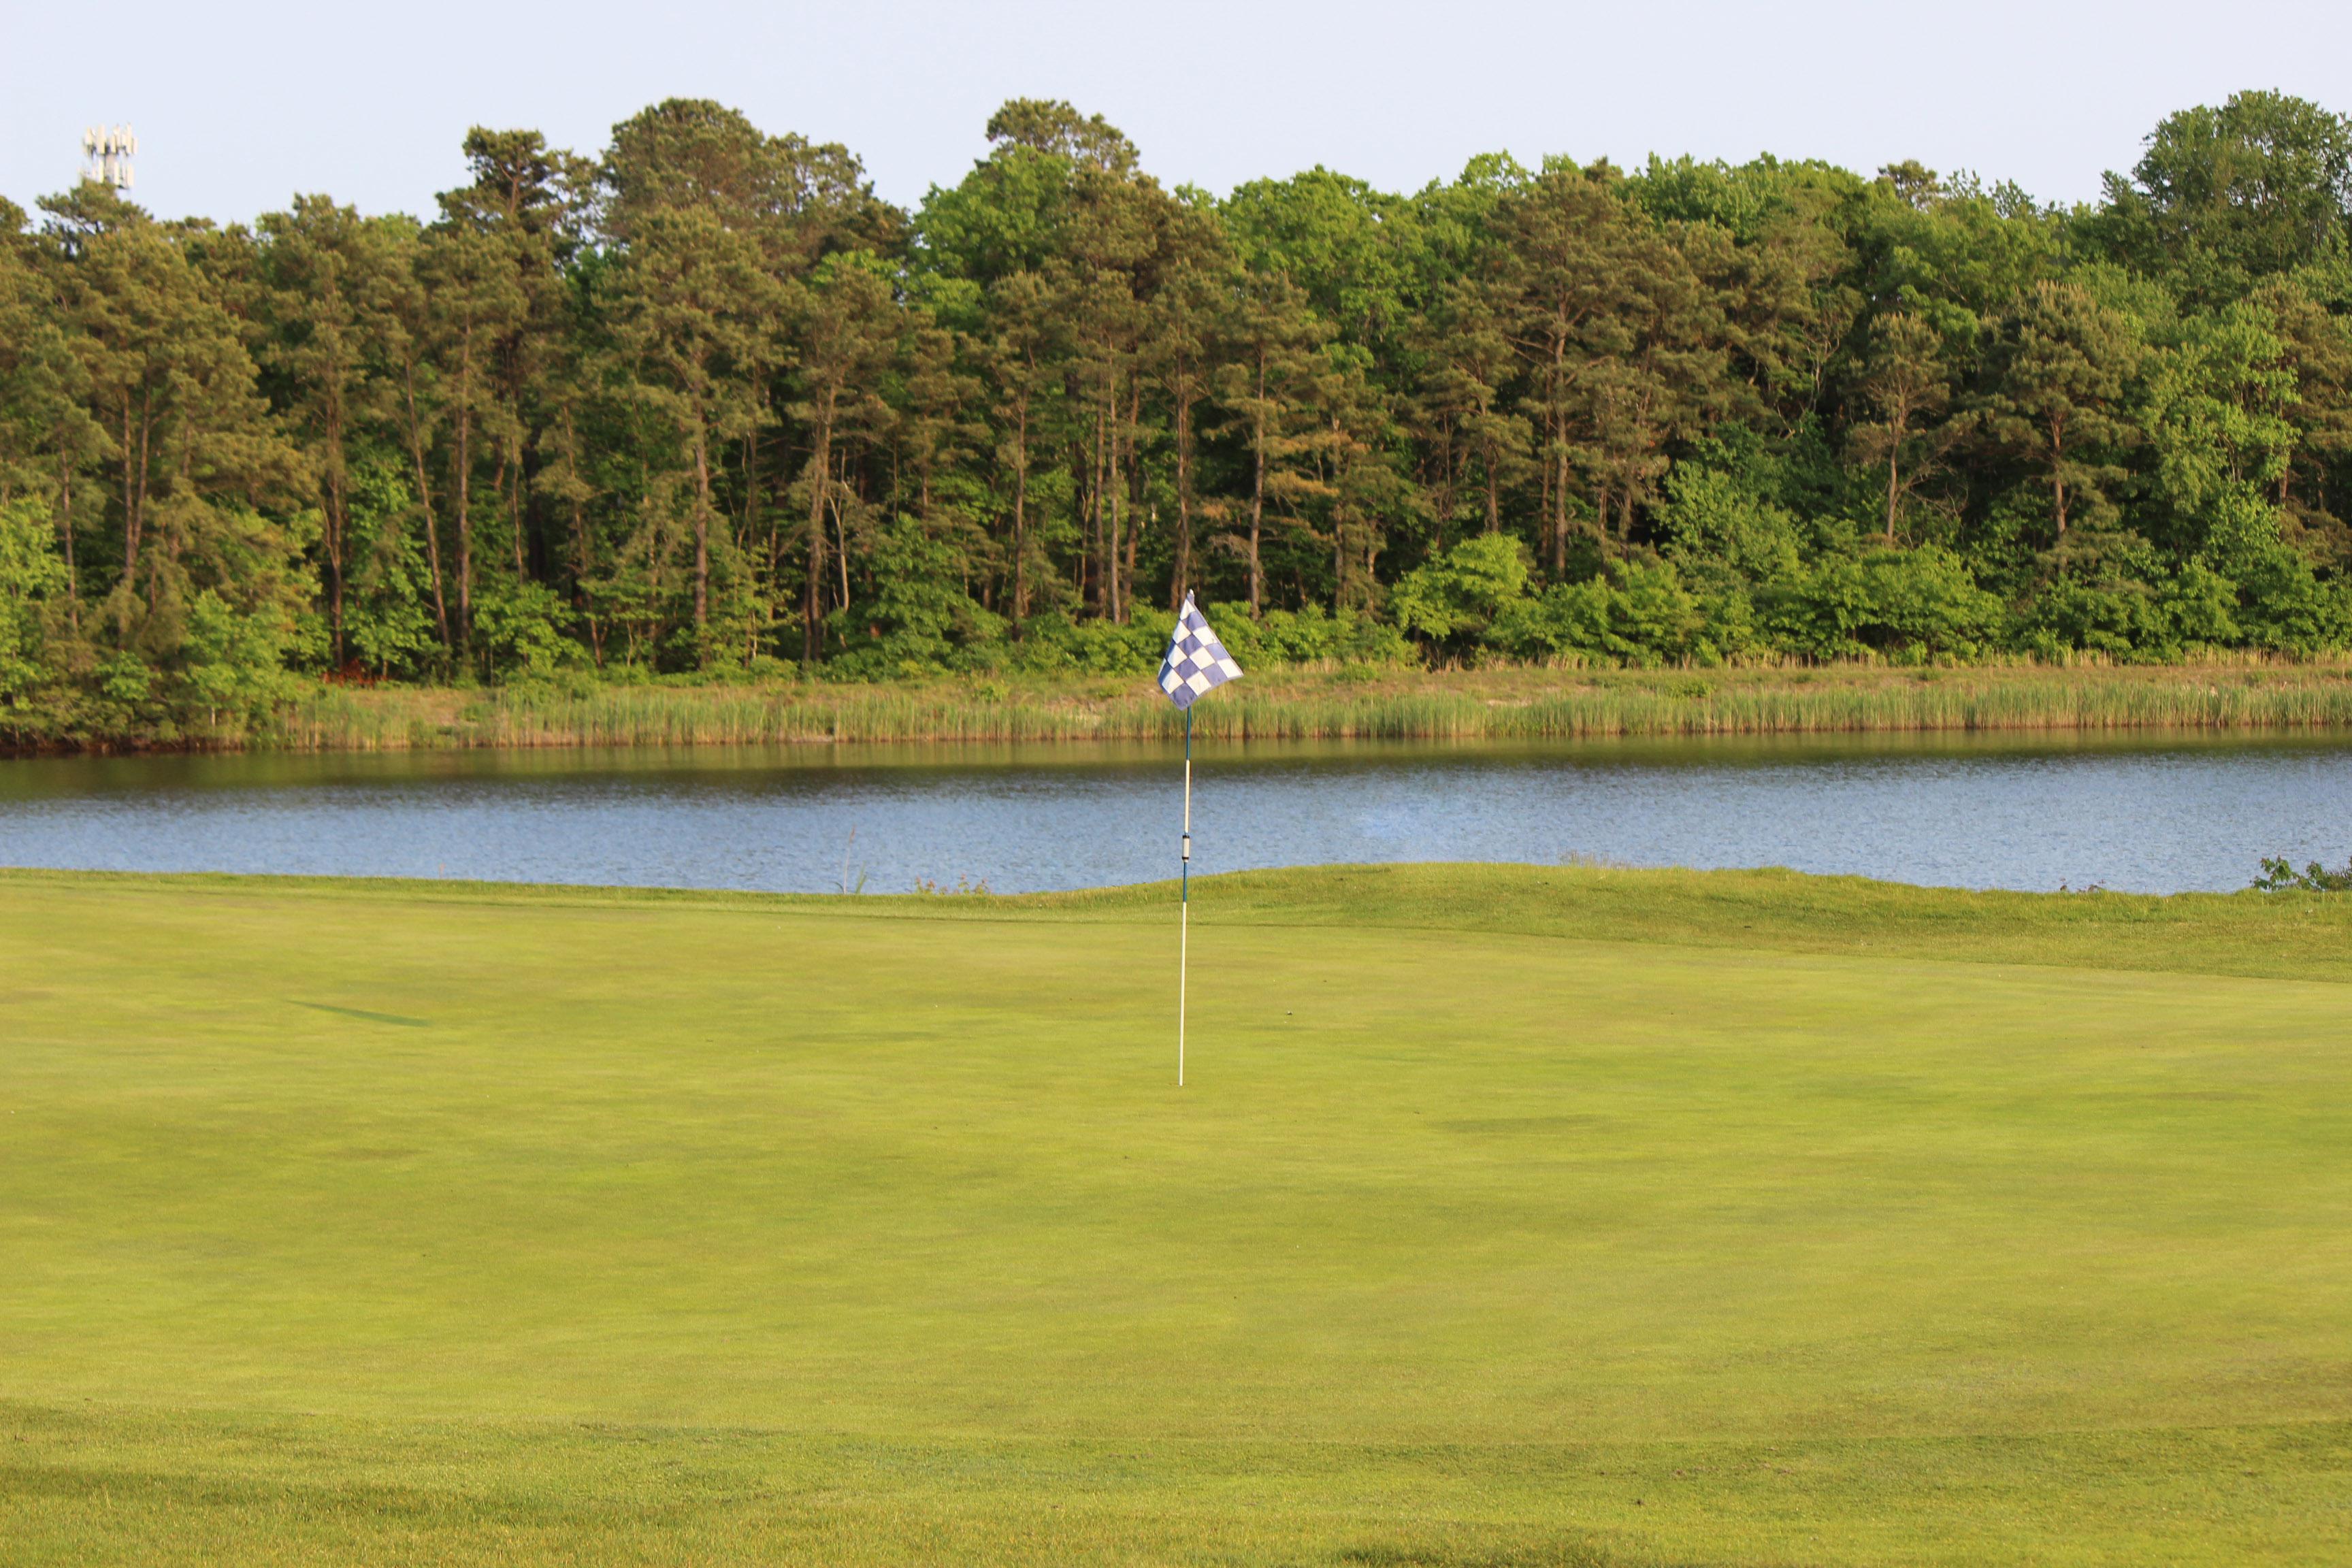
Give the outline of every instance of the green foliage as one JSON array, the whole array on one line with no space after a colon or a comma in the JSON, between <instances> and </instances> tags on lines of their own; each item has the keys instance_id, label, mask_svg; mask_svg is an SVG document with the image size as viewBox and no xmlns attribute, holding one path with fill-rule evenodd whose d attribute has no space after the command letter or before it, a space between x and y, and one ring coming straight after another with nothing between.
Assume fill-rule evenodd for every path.
<instances>
[{"instance_id":1,"label":"green foliage","mask_svg":"<svg viewBox=\"0 0 2352 1568\"><path fill-rule=\"evenodd\" d=\"M828 671L843 679L867 679L922 676L994 663L992 646L1003 639L1007 623L978 604L961 585L959 554L948 542L931 535L916 518L900 515L886 530L874 549L875 587L873 596L839 614L835 624L841 652L828 664Z\"/></svg>"},{"instance_id":2,"label":"green foliage","mask_svg":"<svg viewBox=\"0 0 2352 1568\"><path fill-rule=\"evenodd\" d=\"M1531 578L1525 545L1515 536L1497 533L1465 539L1439 557L1405 574L1395 586L1389 607L1400 628L1440 645L1457 647L1477 638L1505 609L1525 596Z\"/></svg>"},{"instance_id":3,"label":"green foliage","mask_svg":"<svg viewBox=\"0 0 2352 1568\"><path fill-rule=\"evenodd\" d=\"M1759 598L1759 618L1775 645L1818 658L1849 657L1865 650L1904 660L1947 655L1968 658L1982 652L2002 623L2000 601L1979 587L1964 563L1948 550L1931 545L1913 550L1876 550L1854 558L1831 558L1769 585Z\"/></svg>"},{"instance_id":4,"label":"green foliage","mask_svg":"<svg viewBox=\"0 0 2352 1568\"><path fill-rule=\"evenodd\" d=\"M291 617L274 605L256 611L238 611L211 589L205 589L188 605L185 634L173 694L176 707L191 721L201 711L205 731L217 731L225 725L232 734L264 723L294 688L282 658L294 629Z\"/></svg>"},{"instance_id":5,"label":"green foliage","mask_svg":"<svg viewBox=\"0 0 2352 1568\"><path fill-rule=\"evenodd\" d=\"M1302 289L1312 307L1358 343L1375 344L1403 325L1411 316L1415 259L1415 214L1407 203L1356 179L1318 167L1286 179L1252 181L1238 187L1222 206L1223 219L1244 262L1255 270L1287 277Z\"/></svg>"},{"instance_id":6,"label":"green foliage","mask_svg":"<svg viewBox=\"0 0 2352 1568\"><path fill-rule=\"evenodd\" d=\"M1719 468L1686 464L1677 466L1667 480L1668 500L1660 519L1666 534L1664 552L1688 581L1723 589L1789 578L1800 573L1803 533L1794 517L1784 508L1759 496L1736 474Z\"/></svg>"},{"instance_id":7,"label":"green foliage","mask_svg":"<svg viewBox=\"0 0 2352 1568\"><path fill-rule=\"evenodd\" d=\"M2280 539L2281 516L2272 490L2285 470L2297 434L2287 412L2300 400L2294 377L2267 313L2255 306L2241 305L2187 322L2179 342L2161 354L2147 391L2146 422L2157 461L2155 486L2168 507L2164 521L2168 541L2185 554L2200 555L2228 575L2242 559L2263 554Z\"/></svg>"},{"instance_id":8,"label":"green foliage","mask_svg":"<svg viewBox=\"0 0 2352 1568\"><path fill-rule=\"evenodd\" d=\"M2012 639L2042 656L2057 658L2077 650L2137 660L2173 658L2246 645L2248 637L2240 621L2241 594L2238 584L2195 559L2167 572L2152 551L2118 549L2100 570L2063 574L2037 585L2011 619Z\"/></svg>"},{"instance_id":9,"label":"green foliage","mask_svg":"<svg viewBox=\"0 0 2352 1568\"><path fill-rule=\"evenodd\" d=\"M97 692L102 699L120 707L135 710L151 700L159 674L135 653L121 649L100 659L95 668Z\"/></svg>"},{"instance_id":10,"label":"green foliage","mask_svg":"<svg viewBox=\"0 0 2352 1568\"><path fill-rule=\"evenodd\" d=\"M1025 622L1009 663L1024 671L1144 676L1156 670L1165 653L1169 637L1168 626L1158 617L1129 624L1078 620L1056 612Z\"/></svg>"},{"instance_id":11,"label":"green foliage","mask_svg":"<svg viewBox=\"0 0 2352 1568\"><path fill-rule=\"evenodd\" d=\"M56 605L67 587L67 574L53 547L54 530L39 504L19 500L0 505L0 731L22 733L39 725L38 715L48 704L59 674L51 655L49 622Z\"/></svg>"},{"instance_id":12,"label":"green foliage","mask_svg":"<svg viewBox=\"0 0 2352 1568\"><path fill-rule=\"evenodd\" d=\"M2347 203L2352 203L2352 128L2342 116L2273 90L2235 93L2220 109L2201 105L2167 117L2156 129L2130 180L2108 174L2105 209L2090 226L2093 235L2142 267L2171 274L2197 296L2223 299L2264 277L2286 271L2343 246Z\"/></svg>"},{"instance_id":13,"label":"green foliage","mask_svg":"<svg viewBox=\"0 0 2352 1568\"><path fill-rule=\"evenodd\" d=\"M2322 583L2306 559L2288 547L2273 542L2263 548L2243 547L2234 552L2240 603L2235 619L2252 646L2304 656L2345 646L2352 637L2352 584L2340 578Z\"/></svg>"},{"instance_id":14,"label":"green foliage","mask_svg":"<svg viewBox=\"0 0 2352 1568\"><path fill-rule=\"evenodd\" d=\"M2318 861L2308 862L2303 871L2297 872L2287 858L2264 857L2261 860L2261 872L2251 884L2252 890L2266 892L2295 891L2334 893L2352 890L2352 861L2342 868L2330 870Z\"/></svg>"},{"instance_id":15,"label":"green foliage","mask_svg":"<svg viewBox=\"0 0 2352 1568\"><path fill-rule=\"evenodd\" d=\"M571 609L551 588L541 584L523 582L498 584L486 590L475 603L473 626L476 641L488 659L491 675L508 679L544 679L578 658L580 647L566 632L572 616Z\"/></svg>"},{"instance_id":16,"label":"green foliage","mask_svg":"<svg viewBox=\"0 0 2352 1568\"><path fill-rule=\"evenodd\" d=\"M1388 666L1402 664L1414 658L1413 648L1397 628L1366 613L1346 609L1332 614L1311 603L1296 611L1277 609L1253 622L1239 605L1212 606L1213 626L1244 668L1298 665ZM1158 652L1164 653L1164 631Z\"/></svg>"},{"instance_id":17,"label":"green foliage","mask_svg":"<svg viewBox=\"0 0 2352 1568\"><path fill-rule=\"evenodd\" d=\"M912 572L894 578L871 604L866 626L845 634L845 651L826 667L840 679L886 679L961 671L1002 670L1043 675L1140 677L1155 673L1166 652L1171 621L1165 614L1142 612L1129 624L1076 619L1059 612L1032 617L1013 635L1011 626L941 580ZM1297 611L1274 610L1254 622L1241 605L1212 604L1202 606L1219 635L1245 670L1299 666L1393 666L1412 660L1415 650L1394 626L1358 611L1328 612L1312 604ZM935 568L951 567L954 552L933 541L925 547Z\"/></svg>"},{"instance_id":18,"label":"green foliage","mask_svg":"<svg viewBox=\"0 0 2352 1568\"><path fill-rule=\"evenodd\" d=\"M1811 161L1654 159L1642 170L1488 154L1410 195L1319 167L1213 195L1162 186L1119 129L1064 101L1015 99L987 121L988 153L908 214L879 201L850 150L765 131L723 103L674 98L624 120L593 160L520 129L468 133L464 179L427 217L373 216L314 195L244 227L163 222L94 184L0 216L0 493L47 526L19 531L0 680L16 737L230 742L269 720L243 671L271 639L286 667L358 679L699 681L793 667L852 680L1024 670L1139 677L1160 657L1157 607L1197 592L1255 666L1521 658L1648 665L1764 658L1956 661L2018 654L2145 661L2211 648L2314 658L2352 647L2352 133L2320 105L2259 91L2168 117L2099 205L2062 212L2006 185L1897 162L1869 177Z\"/></svg>"},{"instance_id":19,"label":"green foliage","mask_svg":"<svg viewBox=\"0 0 2352 1568\"><path fill-rule=\"evenodd\" d=\"M2170 647L2182 651L2235 646L2243 637L2236 618L2237 585L2196 560L2186 562L2162 584L2158 595Z\"/></svg>"},{"instance_id":20,"label":"green foliage","mask_svg":"<svg viewBox=\"0 0 2352 1568\"><path fill-rule=\"evenodd\" d=\"M348 649L377 675L420 675L428 670L440 651L421 552L415 540L403 530L384 536L383 547L368 563L364 593L346 603L344 631Z\"/></svg>"},{"instance_id":21,"label":"green foliage","mask_svg":"<svg viewBox=\"0 0 2352 1568\"><path fill-rule=\"evenodd\" d=\"M1995 330L1992 387L1978 400L1975 415L1979 427L2009 455L2032 469L2048 492L2048 515L2055 533L2062 541L2069 527L2104 524L2115 511L2110 495L2129 475L2116 459L2137 437L2124 407L2124 394L2142 358L2141 326L2103 304L2083 285L2044 280L2004 312Z\"/></svg>"},{"instance_id":22,"label":"green foliage","mask_svg":"<svg viewBox=\"0 0 2352 1568\"><path fill-rule=\"evenodd\" d=\"M1699 604L1682 584L1672 563L1613 562L1606 574L1579 583L1561 584L1504 607L1486 635L1495 647L1517 658L1615 661L1647 666L1711 652L1698 642L1705 621Z\"/></svg>"},{"instance_id":23,"label":"green foliage","mask_svg":"<svg viewBox=\"0 0 2352 1568\"><path fill-rule=\"evenodd\" d=\"M2165 652L2172 649L2171 625L2162 603L2146 584L2135 582L2097 584L2060 577L2037 593L2019 617L2021 638L2037 652L2054 658L2074 649L2126 657L2142 651ZM2235 594L2232 587L2226 601L2207 605L2225 619Z\"/></svg>"}]
</instances>

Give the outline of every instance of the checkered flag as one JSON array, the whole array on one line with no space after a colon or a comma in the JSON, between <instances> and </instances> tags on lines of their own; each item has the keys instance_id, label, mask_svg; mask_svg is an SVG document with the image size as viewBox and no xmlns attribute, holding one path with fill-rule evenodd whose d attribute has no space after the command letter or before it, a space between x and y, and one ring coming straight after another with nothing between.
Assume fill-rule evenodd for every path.
<instances>
[{"instance_id":1,"label":"checkered flag","mask_svg":"<svg viewBox=\"0 0 2352 1568\"><path fill-rule=\"evenodd\" d=\"M1196 607L1192 595L1188 593L1172 632L1170 647L1158 676L1159 685L1179 709L1188 710L1199 696L1244 674Z\"/></svg>"}]
</instances>

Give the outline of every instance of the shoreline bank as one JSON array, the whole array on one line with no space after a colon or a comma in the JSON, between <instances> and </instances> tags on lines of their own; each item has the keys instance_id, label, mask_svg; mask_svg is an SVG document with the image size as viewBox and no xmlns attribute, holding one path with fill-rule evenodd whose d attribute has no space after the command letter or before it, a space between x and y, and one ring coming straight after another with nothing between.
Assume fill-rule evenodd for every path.
<instances>
[{"instance_id":1,"label":"shoreline bank","mask_svg":"<svg viewBox=\"0 0 2352 1568\"><path fill-rule=\"evenodd\" d=\"M1852 735L2352 731L2352 658L2309 663L2245 659L2175 666L1769 667L1705 669L1418 668L1284 668L1255 672L1194 709L1196 738L1205 742L1513 742ZM956 677L881 683L807 682L598 684L583 677L510 687L356 686L308 680L256 731L180 731L0 744L0 758L84 754L376 752L898 743L1170 742L1183 736L1183 720L1145 675L1068 674L1013 679Z\"/></svg>"},{"instance_id":2,"label":"shoreline bank","mask_svg":"<svg viewBox=\"0 0 2352 1568\"><path fill-rule=\"evenodd\" d=\"M1255 675L1195 709L1196 734L1206 740L1393 741L1531 740L1890 732L2352 728L2352 665L2217 664L2173 667L1760 669L1635 671L1279 671ZM1181 718L1143 678L1081 676L1017 683L965 679L872 685L667 686L482 689L314 687L289 708L273 731L243 742L251 749L315 751L858 742L1161 741L1181 734Z\"/></svg>"}]
</instances>

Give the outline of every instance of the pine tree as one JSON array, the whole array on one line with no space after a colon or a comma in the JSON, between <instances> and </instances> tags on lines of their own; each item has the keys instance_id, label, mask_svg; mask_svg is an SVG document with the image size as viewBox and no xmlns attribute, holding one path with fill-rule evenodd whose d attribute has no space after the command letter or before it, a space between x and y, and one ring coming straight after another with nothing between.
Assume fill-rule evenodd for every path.
<instances>
[{"instance_id":1,"label":"pine tree","mask_svg":"<svg viewBox=\"0 0 2352 1568\"><path fill-rule=\"evenodd\" d=\"M260 353L276 389L275 400L312 459L320 506L325 599L332 663L344 663L344 613L351 563L351 473L354 448L388 408L392 390L377 373L380 352L376 302L383 296L386 270L398 264L398 253L382 224L364 220L352 209L321 198L298 197L291 210L261 219L264 316L268 330Z\"/></svg>"},{"instance_id":2,"label":"pine tree","mask_svg":"<svg viewBox=\"0 0 2352 1568\"><path fill-rule=\"evenodd\" d=\"M2140 357L2140 346L2126 322L2077 285L2045 280L2022 298L1998 324L1990 391L1979 405L1982 426L2000 448L2039 473L2050 490L2054 532L2063 542L2073 515L2105 507L2108 489L2126 475L2114 457L2131 437L2123 395Z\"/></svg>"},{"instance_id":3,"label":"pine tree","mask_svg":"<svg viewBox=\"0 0 2352 1568\"><path fill-rule=\"evenodd\" d=\"M1883 466L1885 472L1883 521L1884 542L1890 548L1896 544L1899 512L1904 500L1935 469L1960 431L1939 420L1952 399L1952 378L1940 333L1916 314L1891 310L1872 322L1858 384L1858 397L1875 417L1854 423L1848 437L1856 456L1865 465Z\"/></svg>"},{"instance_id":4,"label":"pine tree","mask_svg":"<svg viewBox=\"0 0 2352 1568\"><path fill-rule=\"evenodd\" d=\"M1224 431L1243 445L1248 481L1243 510L1247 524L1237 543L1245 563L1250 612L1255 618L1265 609L1266 519L1269 503L1278 507L1303 500L1316 481L1298 460L1312 447L1312 380L1318 369L1317 351L1332 337L1331 329L1313 315L1297 288L1281 275L1250 274L1244 277L1226 333L1227 346L1216 377L1219 402L1227 412Z\"/></svg>"},{"instance_id":5,"label":"pine tree","mask_svg":"<svg viewBox=\"0 0 2352 1568\"><path fill-rule=\"evenodd\" d=\"M89 414L105 434L104 463L117 543L116 582L108 602L119 645L164 658L181 646L189 596L205 587L225 588L242 606L282 614L289 541L257 512L307 489L302 455L282 438L271 420L238 324L171 233L107 189L88 184L46 204L46 270L58 302Z\"/></svg>"}]
</instances>

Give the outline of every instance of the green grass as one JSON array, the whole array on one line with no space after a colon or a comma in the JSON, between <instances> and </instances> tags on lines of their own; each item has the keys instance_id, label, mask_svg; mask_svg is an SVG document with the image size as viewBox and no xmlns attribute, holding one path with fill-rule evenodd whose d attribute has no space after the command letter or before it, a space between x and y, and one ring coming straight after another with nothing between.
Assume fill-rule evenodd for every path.
<instances>
[{"instance_id":1,"label":"green grass","mask_svg":"<svg viewBox=\"0 0 2352 1568\"><path fill-rule=\"evenodd\" d=\"M1198 710L1200 733L1213 739L1359 740L1509 740L1747 734L2352 727L2352 673L2342 661L2297 664L2240 661L2156 668L2000 666L1955 669L1863 667L1643 671L1561 669L1258 671ZM1017 742L1165 740L1181 732L1181 720L1144 677L1072 676L984 681L963 679L882 684L608 687L571 694L545 689L449 689L314 687L289 710L266 743L303 750L576 745L772 744L802 742Z\"/></svg>"},{"instance_id":2,"label":"green grass","mask_svg":"<svg viewBox=\"0 0 2352 1568\"><path fill-rule=\"evenodd\" d=\"M829 900L331 881L0 874L0 1563L1842 1564L2336 1563L2352 1531L2350 900L1972 895L1771 874L1410 867L1250 875L1199 883L1192 1085L1171 1085L1169 889L1003 900Z\"/></svg>"}]
</instances>

